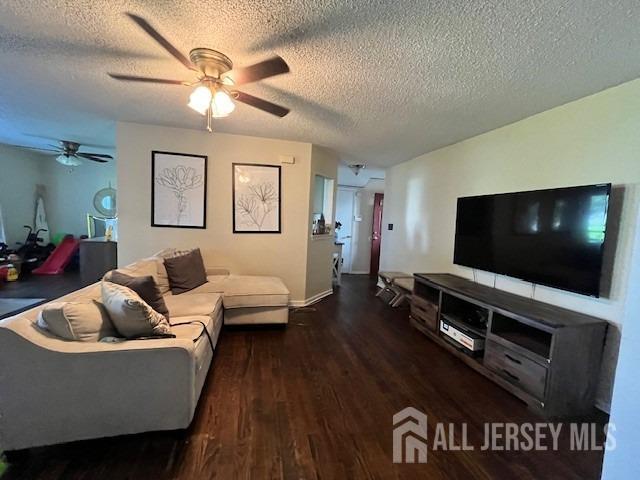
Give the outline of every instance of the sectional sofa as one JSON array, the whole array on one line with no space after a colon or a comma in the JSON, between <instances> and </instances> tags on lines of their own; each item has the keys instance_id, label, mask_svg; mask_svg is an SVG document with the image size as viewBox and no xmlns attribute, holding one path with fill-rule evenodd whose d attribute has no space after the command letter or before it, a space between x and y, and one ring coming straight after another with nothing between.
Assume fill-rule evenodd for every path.
<instances>
[{"instance_id":1,"label":"sectional sofa","mask_svg":"<svg viewBox=\"0 0 640 480\"><path fill-rule=\"evenodd\" d=\"M170 314L170 321L175 338L116 341L112 343L69 341L57 337L37 326L38 315L44 305L0 321L0 450L8 451L78 440L158 430L184 429L190 424L212 360L215 347L223 324L286 324L288 320L289 291L280 279L273 277L234 275L223 269L207 268L207 282L194 290L178 295L171 295L162 257L172 251L165 250L152 257L138 261L121 269L123 273L133 276L153 275L162 292ZM55 300L58 301L101 300L99 282Z\"/></svg>"}]
</instances>

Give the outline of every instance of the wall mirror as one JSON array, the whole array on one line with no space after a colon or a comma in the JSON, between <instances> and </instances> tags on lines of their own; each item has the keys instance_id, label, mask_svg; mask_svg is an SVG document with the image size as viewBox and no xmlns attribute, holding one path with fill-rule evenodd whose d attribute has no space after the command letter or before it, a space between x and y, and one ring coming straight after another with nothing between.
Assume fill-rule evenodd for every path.
<instances>
[{"instance_id":1,"label":"wall mirror","mask_svg":"<svg viewBox=\"0 0 640 480\"><path fill-rule=\"evenodd\" d=\"M94 197L93 202L95 210L107 218L112 218L116 217L116 190L110 186L97 191Z\"/></svg>"}]
</instances>

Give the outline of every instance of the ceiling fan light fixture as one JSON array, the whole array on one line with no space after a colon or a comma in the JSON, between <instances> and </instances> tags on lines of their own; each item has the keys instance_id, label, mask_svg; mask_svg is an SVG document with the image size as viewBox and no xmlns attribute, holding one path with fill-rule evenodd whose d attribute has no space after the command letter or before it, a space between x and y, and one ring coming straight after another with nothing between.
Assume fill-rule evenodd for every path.
<instances>
[{"instance_id":1,"label":"ceiling fan light fixture","mask_svg":"<svg viewBox=\"0 0 640 480\"><path fill-rule=\"evenodd\" d=\"M63 154L62 154L57 157L56 156L56 161L61 164L67 166L75 167L76 166L82 165L83 162L79 159L77 157Z\"/></svg>"},{"instance_id":2,"label":"ceiling fan light fixture","mask_svg":"<svg viewBox=\"0 0 640 480\"><path fill-rule=\"evenodd\" d=\"M226 117L230 114L235 110L235 104L232 100L230 95L224 90L220 89L215 94L211 102L211 110L213 118L222 118Z\"/></svg>"},{"instance_id":3,"label":"ceiling fan light fixture","mask_svg":"<svg viewBox=\"0 0 640 480\"><path fill-rule=\"evenodd\" d=\"M189 100L188 106L202 115L206 114L208 109L212 102L213 95L209 87L204 85L199 85L191 94Z\"/></svg>"},{"instance_id":4,"label":"ceiling fan light fixture","mask_svg":"<svg viewBox=\"0 0 640 480\"><path fill-rule=\"evenodd\" d=\"M360 171L366 168L366 165L364 164L351 164L347 166L353 171L353 173L357 176L360 172Z\"/></svg>"}]
</instances>

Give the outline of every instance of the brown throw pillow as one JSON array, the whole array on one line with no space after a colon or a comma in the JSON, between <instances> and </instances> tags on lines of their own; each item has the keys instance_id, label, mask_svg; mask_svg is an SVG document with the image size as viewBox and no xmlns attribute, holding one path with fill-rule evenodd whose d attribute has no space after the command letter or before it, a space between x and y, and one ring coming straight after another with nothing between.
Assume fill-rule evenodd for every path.
<instances>
[{"instance_id":1,"label":"brown throw pillow","mask_svg":"<svg viewBox=\"0 0 640 480\"><path fill-rule=\"evenodd\" d=\"M109 281L127 287L137 293L141 298L145 302L154 310L169 319L169 312L159 288L152 276L145 276L135 277L124 274L114 269L108 277Z\"/></svg>"},{"instance_id":2,"label":"brown throw pillow","mask_svg":"<svg viewBox=\"0 0 640 480\"><path fill-rule=\"evenodd\" d=\"M177 294L186 292L206 283L207 281L206 272L201 254L199 249L194 249L183 255L165 258L164 262L167 272L172 293Z\"/></svg>"}]
</instances>

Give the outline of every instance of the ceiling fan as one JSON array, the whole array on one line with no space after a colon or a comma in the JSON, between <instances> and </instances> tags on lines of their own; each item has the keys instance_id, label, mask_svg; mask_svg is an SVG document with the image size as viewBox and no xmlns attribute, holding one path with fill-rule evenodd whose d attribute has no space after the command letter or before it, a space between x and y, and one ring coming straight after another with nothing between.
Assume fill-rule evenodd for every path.
<instances>
[{"instance_id":1,"label":"ceiling fan","mask_svg":"<svg viewBox=\"0 0 640 480\"><path fill-rule=\"evenodd\" d=\"M65 140L60 140L58 146L54 145L48 145L53 148L44 148L15 145L11 145L20 148L55 153L57 162L62 164L62 165L74 167L82 164L84 159L101 163L105 163L109 160L114 158L111 155L88 152L78 152L81 146L79 143Z\"/></svg>"},{"instance_id":2,"label":"ceiling fan","mask_svg":"<svg viewBox=\"0 0 640 480\"><path fill-rule=\"evenodd\" d=\"M212 132L211 119L226 117L235 110L234 100L245 104L279 117L283 117L289 113L289 109L243 92L235 90L234 86L246 84L289 72L289 67L281 57L277 56L250 66L234 69L232 61L221 52L207 48L196 48L190 51L189 58L185 56L143 18L131 13L126 13L129 17L169 53L188 69L197 73L194 81L186 81L144 77L109 73L112 78L122 81L153 83L172 85L196 86L189 98L188 106L207 118L207 130Z\"/></svg>"}]
</instances>

